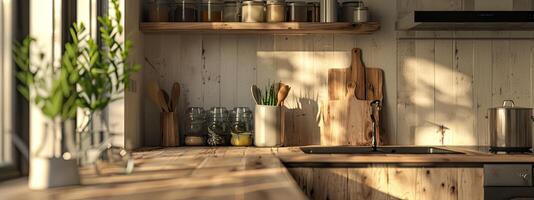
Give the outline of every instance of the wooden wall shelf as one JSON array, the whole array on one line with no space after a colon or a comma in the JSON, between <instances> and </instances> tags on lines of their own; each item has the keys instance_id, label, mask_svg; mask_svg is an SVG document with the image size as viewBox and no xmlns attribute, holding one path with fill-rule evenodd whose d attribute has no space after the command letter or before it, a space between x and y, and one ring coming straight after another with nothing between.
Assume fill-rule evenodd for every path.
<instances>
[{"instance_id":1,"label":"wooden wall shelf","mask_svg":"<svg viewBox=\"0 0 534 200\"><path fill-rule=\"evenodd\" d=\"M380 24L377 22L370 22L355 24L345 22L327 23L297 22L265 23L253 23L231 22L144 22L140 24L140 30L145 33L158 32L201 32L224 33L264 33L268 34L277 33L336 33L359 34L370 34L380 29Z\"/></svg>"}]
</instances>

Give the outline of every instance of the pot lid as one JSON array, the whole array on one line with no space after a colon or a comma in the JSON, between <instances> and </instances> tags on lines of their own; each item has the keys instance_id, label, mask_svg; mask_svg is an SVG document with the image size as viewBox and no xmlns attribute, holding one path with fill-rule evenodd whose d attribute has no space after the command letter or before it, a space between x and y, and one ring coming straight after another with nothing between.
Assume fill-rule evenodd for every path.
<instances>
[{"instance_id":1,"label":"pot lid","mask_svg":"<svg viewBox=\"0 0 534 200\"><path fill-rule=\"evenodd\" d=\"M489 109L507 109L524 110L532 110L532 108L525 107L515 106L515 104L513 100L504 100L502 106L497 107L493 107Z\"/></svg>"}]
</instances>

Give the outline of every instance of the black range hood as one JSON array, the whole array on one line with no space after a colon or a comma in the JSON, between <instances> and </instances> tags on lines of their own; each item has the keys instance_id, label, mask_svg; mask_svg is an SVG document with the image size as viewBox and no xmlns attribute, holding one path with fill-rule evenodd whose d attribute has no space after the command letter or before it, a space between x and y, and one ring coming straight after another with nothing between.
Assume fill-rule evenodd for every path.
<instances>
[{"instance_id":1,"label":"black range hood","mask_svg":"<svg viewBox=\"0 0 534 200\"><path fill-rule=\"evenodd\" d=\"M397 29L400 30L534 30L534 11L415 11L397 21Z\"/></svg>"}]
</instances>

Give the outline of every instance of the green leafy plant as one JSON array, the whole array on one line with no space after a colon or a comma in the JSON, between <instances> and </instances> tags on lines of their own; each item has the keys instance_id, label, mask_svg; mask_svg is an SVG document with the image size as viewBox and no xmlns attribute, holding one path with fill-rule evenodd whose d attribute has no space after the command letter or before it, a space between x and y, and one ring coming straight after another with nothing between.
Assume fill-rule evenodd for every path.
<instances>
[{"instance_id":1,"label":"green leafy plant","mask_svg":"<svg viewBox=\"0 0 534 200\"><path fill-rule=\"evenodd\" d=\"M21 43L16 43L13 50L16 64L20 68L16 75L21 84L16 89L32 103L38 106L48 118L54 119L59 117L63 120L75 118L77 109L82 109L88 111L89 121L85 127L91 122L93 113L104 109L112 102L122 98L122 94L128 86L131 74L139 70L140 66L136 64L132 64L127 61L132 44L129 40L121 41L124 31L121 23L122 15L119 9L119 0L110 0L111 4L116 11L113 17L108 15L98 18L100 28L99 32L102 39L102 45L98 44L94 39L89 37L83 24L74 23L69 31L72 41L65 44L60 66L55 66L50 62L46 62L44 53L39 53L39 61L35 63L30 62L30 48L35 39L28 37Z\"/></svg>"},{"instance_id":2,"label":"green leafy plant","mask_svg":"<svg viewBox=\"0 0 534 200\"><path fill-rule=\"evenodd\" d=\"M260 105L276 106L277 100L278 82L277 84L276 82L272 84L270 83L266 85L264 91L261 91L261 88L260 91L261 96L260 99Z\"/></svg>"}]
</instances>

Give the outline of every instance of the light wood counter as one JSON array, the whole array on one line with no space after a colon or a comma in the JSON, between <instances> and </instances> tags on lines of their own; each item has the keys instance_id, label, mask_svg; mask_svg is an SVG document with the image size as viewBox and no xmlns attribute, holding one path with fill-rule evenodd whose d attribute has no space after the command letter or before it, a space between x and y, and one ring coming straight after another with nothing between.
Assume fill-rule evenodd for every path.
<instances>
[{"instance_id":1,"label":"light wood counter","mask_svg":"<svg viewBox=\"0 0 534 200\"><path fill-rule=\"evenodd\" d=\"M91 199L221 199L290 199L294 200L307 199L287 170L277 158L273 156L271 148L232 148L228 147L214 148L204 147L190 148L181 147L177 148L156 149L134 153L135 163L135 168L133 173L129 175L121 175L97 176L92 168L81 170L82 176L82 185L69 187L57 188L40 191L32 191L27 188L27 179L18 179L0 183L0 199Z\"/></svg>"},{"instance_id":2,"label":"light wood counter","mask_svg":"<svg viewBox=\"0 0 534 200\"><path fill-rule=\"evenodd\" d=\"M284 163L297 165L307 163L328 163L333 164L337 163L350 164L424 164L434 165L436 164L451 165L473 164L496 163L534 163L534 154L495 154L479 152L467 147L439 147L442 148L463 153L465 154L358 154L308 154L304 153L297 147L289 147L287 148L279 148L277 157Z\"/></svg>"},{"instance_id":3,"label":"light wood counter","mask_svg":"<svg viewBox=\"0 0 534 200\"><path fill-rule=\"evenodd\" d=\"M38 191L32 191L27 188L27 179L17 179L0 183L1 199L207 199L287 199L298 200L307 198L298 185L311 197L336 197L328 195L343 194L361 194L361 190L353 191L339 191L342 189L333 178L339 179L343 183L353 184L350 180L359 180L357 174L363 174L367 177L389 177L386 184L389 189L379 191L395 197L404 196L394 191L396 177L401 176L405 179L420 182L420 178L436 174L449 174L453 181L448 189L465 188L465 183L476 186L476 191L480 191L482 182L482 163L534 163L534 155L496 155L478 152L463 148L446 147L451 150L460 151L466 154L426 155L405 154L359 155L305 154L297 147L269 148L239 147L180 147L160 149L145 149L134 153L135 163L134 173L127 175L114 174L103 176L96 175L93 168L82 168L82 185ZM303 166L307 163L354 164L358 169L347 166L338 166L334 169ZM421 164L421 167L395 167L396 164ZM443 168L426 168L426 165L451 164ZM457 191L454 195L461 196L465 191ZM297 184L288 171L289 169L296 178ZM385 176L373 176L380 171ZM359 182L360 186L365 188L367 183ZM442 182L437 182L436 188L441 188ZM473 164L478 166L465 168L461 168ZM332 182L332 187L324 181ZM290 168L285 169L283 162ZM320 177L330 177L325 179Z\"/></svg>"}]
</instances>

